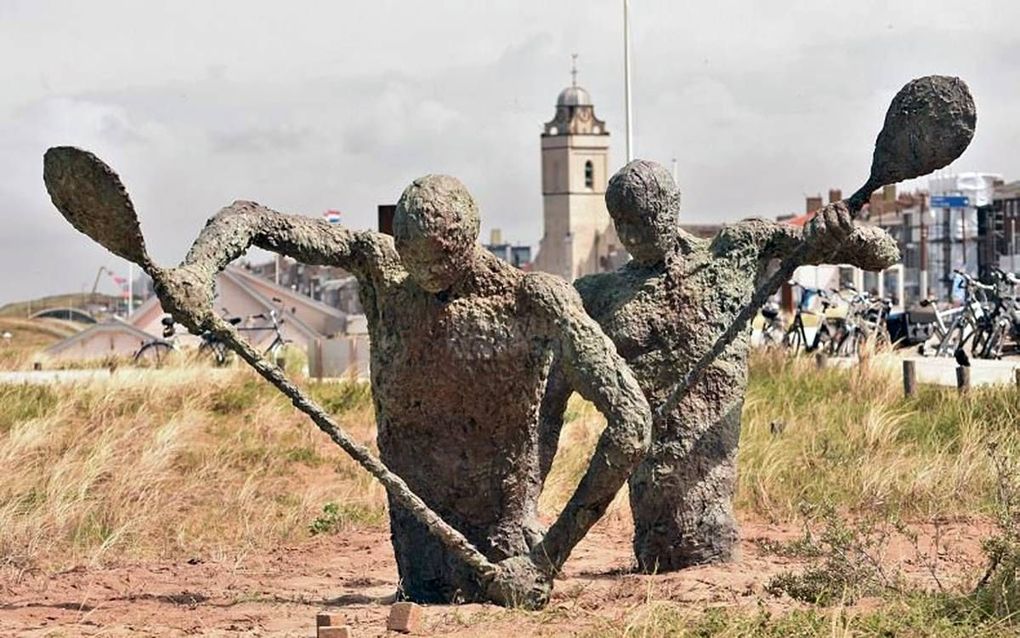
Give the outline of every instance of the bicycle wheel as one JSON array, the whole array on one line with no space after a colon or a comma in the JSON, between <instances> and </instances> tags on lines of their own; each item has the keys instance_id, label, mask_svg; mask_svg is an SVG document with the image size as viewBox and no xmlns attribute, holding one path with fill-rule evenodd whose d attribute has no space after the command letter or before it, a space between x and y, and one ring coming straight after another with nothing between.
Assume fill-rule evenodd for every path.
<instances>
[{"instance_id":1,"label":"bicycle wheel","mask_svg":"<svg viewBox=\"0 0 1020 638\"><path fill-rule=\"evenodd\" d=\"M785 331L783 325L772 325L767 332L767 347L773 349L782 348L785 335Z\"/></svg>"},{"instance_id":2,"label":"bicycle wheel","mask_svg":"<svg viewBox=\"0 0 1020 638\"><path fill-rule=\"evenodd\" d=\"M1001 324L996 324L993 328L978 356L985 359L1001 359L1006 334L1008 327Z\"/></svg>"},{"instance_id":3,"label":"bicycle wheel","mask_svg":"<svg viewBox=\"0 0 1020 638\"><path fill-rule=\"evenodd\" d=\"M949 330L939 343L936 352L936 356L945 357L952 356L957 350L963 346L966 334L966 324L959 322L951 326Z\"/></svg>"},{"instance_id":4,"label":"bicycle wheel","mask_svg":"<svg viewBox=\"0 0 1020 638\"><path fill-rule=\"evenodd\" d=\"M857 354L857 350L858 334L856 330L852 329L842 329L833 340L833 344L832 351L835 357L850 357Z\"/></svg>"},{"instance_id":5,"label":"bicycle wheel","mask_svg":"<svg viewBox=\"0 0 1020 638\"><path fill-rule=\"evenodd\" d=\"M135 354L134 359L135 363L151 367L159 368L163 364L173 351L172 345L164 342L151 342L146 344Z\"/></svg>"},{"instance_id":6,"label":"bicycle wheel","mask_svg":"<svg viewBox=\"0 0 1020 638\"><path fill-rule=\"evenodd\" d=\"M284 356L285 342L279 339L277 339L266 349L263 355L267 360L275 364Z\"/></svg>"},{"instance_id":7,"label":"bicycle wheel","mask_svg":"<svg viewBox=\"0 0 1020 638\"><path fill-rule=\"evenodd\" d=\"M768 349L781 345L785 334L781 327L774 322L770 321L766 321L761 330L758 345L759 348Z\"/></svg>"},{"instance_id":8,"label":"bicycle wheel","mask_svg":"<svg viewBox=\"0 0 1020 638\"><path fill-rule=\"evenodd\" d=\"M797 325L795 325L788 330L783 340L784 345L792 354L797 355L805 345L803 336Z\"/></svg>"},{"instance_id":9,"label":"bicycle wheel","mask_svg":"<svg viewBox=\"0 0 1020 638\"><path fill-rule=\"evenodd\" d=\"M973 357L984 358L985 353L991 337L991 328L982 321L975 326L970 339L971 344L970 353Z\"/></svg>"},{"instance_id":10,"label":"bicycle wheel","mask_svg":"<svg viewBox=\"0 0 1020 638\"><path fill-rule=\"evenodd\" d=\"M827 354L831 354L831 343L833 339L832 333L828 324L823 322L817 329L812 345L810 350L820 352Z\"/></svg>"},{"instance_id":11,"label":"bicycle wheel","mask_svg":"<svg viewBox=\"0 0 1020 638\"><path fill-rule=\"evenodd\" d=\"M869 331L868 337L876 351L881 350L886 350L891 349L892 345L891 335L884 320L879 320Z\"/></svg>"},{"instance_id":12,"label":"bicycle wheel","mask_svg":"<svg viewBox=\"0 0 1020 638\"><path fill-rule=\"evenodd\" d=\"M227 361L227 353L224 344L218 341L203 341L199 347L198 351L198 355L201 360L207 361L217 366L223 366Z\"/></svg>"}]
</instances>

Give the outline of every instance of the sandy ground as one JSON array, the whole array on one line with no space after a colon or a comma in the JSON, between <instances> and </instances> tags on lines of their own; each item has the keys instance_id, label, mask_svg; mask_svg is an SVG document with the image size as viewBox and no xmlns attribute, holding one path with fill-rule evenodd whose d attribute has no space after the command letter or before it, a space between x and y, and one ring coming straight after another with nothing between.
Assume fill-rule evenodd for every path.
<instances>
[{"instance_id":1,"label":"sandy ground","mask_svg":"<svg viewBox=\"0 0 1020 638\"><path fill-rule=\"evenodd\" d=\"M342 611L357 636L383 636L397 576L386 532L377 530L322 537L229 564L198 556L183 561L119 563L98 567L81 567L54 574L7 575L0 583L0 636L315 636L314 617L319 610ZM780 557L764 549L760 539L782 542L800 538L803 529L793 525L743 524L741 556L736 562L663 575L630 574L629 525L614 522L600 525L577 549L557 586L549 609L538 614L483 605L426 607L423 635L478 636L568 635L580 632L618 634L645 601L663 601L693 609L714 605L754 607L763 598L769 606L788 607L791 603L762 592L771 575L798 567L802 560ZM935 572L946 585L962 575L972 576L981 566L980 541L989 531L986 525L955 522L941 526L941 552L934 560ZM889 544L888 565L899 565L908 578L931 583L930 565L905 538L897 537ZM919 526L921 550L928 550L933 527Z\"/></svg>"}]
</instances>

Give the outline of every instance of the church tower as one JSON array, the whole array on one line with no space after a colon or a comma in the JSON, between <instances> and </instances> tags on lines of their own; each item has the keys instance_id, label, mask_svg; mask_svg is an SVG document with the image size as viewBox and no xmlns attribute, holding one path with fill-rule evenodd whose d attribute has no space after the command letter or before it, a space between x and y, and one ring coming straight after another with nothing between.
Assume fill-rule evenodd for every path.
<instances>
[{"instance_id":1,"label":"church tower","mask_svg":"<svg viewBox=\"0 0 1020 638\"><path fill-rule=\"evenodd\" d=\"M620 245L606 208L604 198L609 175L609 134L603 121L596 118L590 94L576 84L576 64L572 70L573 83L558 94L555 117L544 126L541 143L544 232L535 261L535 269L561 276L570 281L584 275L616 269L626 258L626 254Z\"/></svg>"}]
</instances>

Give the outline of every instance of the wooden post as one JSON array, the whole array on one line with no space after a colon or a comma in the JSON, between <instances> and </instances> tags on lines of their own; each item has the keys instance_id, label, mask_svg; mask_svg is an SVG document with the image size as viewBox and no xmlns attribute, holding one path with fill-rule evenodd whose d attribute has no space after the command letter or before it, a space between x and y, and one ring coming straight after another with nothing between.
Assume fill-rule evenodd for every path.
<instances>
[{"instance_id":1,"label":"wooden post","mask_svg":"<svg viewBox=\"0 0 1020 638\"><path fill-rule=\"evenodd\" d=\"M957 386L959 391L962 392L970 391L971 383L970 367L959 366L956 368Z\"/></svg>"},{"instance_id":2,"label":"wooden post","mask_svg":"<svg viewBox=\"0 0 1020 638\"><path fill-rule=\"evenodd\" d=\"M828 355L824 352L817 352L815 356L816 367L819 369L825 369L828 364Z\"/></svg>"},{"instance_id":3,"label":"wooden post","mask_svg":"<svg viewBox=\"0 0 1020 638\"><path fill-rule=\"evenodd\" d=\"M310 349L310 376L321 382L324 375L324 370L322 340L319 338L315 338Z\"/></svg>"},{"instance_id":4,"label":"wooden post","mask_svg":"<svg viewBox=\"0 0 1020 638\"><path fill-rule=\"evenodd\" d=\"M906 398L912 397L916 394L917 388L916 362L912 360L905 360L902 362L904 394Z\"/></svg>"}]
</instances>

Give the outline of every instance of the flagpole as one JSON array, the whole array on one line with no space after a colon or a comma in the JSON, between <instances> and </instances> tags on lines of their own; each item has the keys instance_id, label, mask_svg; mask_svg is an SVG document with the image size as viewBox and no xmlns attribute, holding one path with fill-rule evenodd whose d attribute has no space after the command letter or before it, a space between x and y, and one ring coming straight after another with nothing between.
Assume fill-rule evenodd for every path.
<instances>
[{"instance_id":1,"label":"flagpole","mask_svg":"<svg viewBox=\"0 0 1020 638\"><path fill-rule=\"evenodd\" d=\"M629 13L629 0L623 0L624 18L624 63L625 93L625 114L626 136L626 159L629 164L633 159L632 103L631 90L630 63L630 36Z\"/></svg>"}]
</instances>

